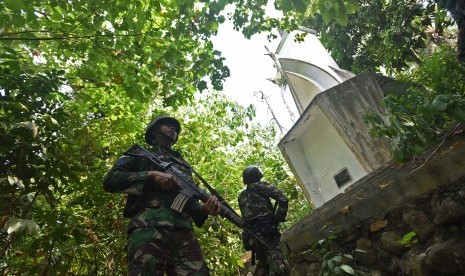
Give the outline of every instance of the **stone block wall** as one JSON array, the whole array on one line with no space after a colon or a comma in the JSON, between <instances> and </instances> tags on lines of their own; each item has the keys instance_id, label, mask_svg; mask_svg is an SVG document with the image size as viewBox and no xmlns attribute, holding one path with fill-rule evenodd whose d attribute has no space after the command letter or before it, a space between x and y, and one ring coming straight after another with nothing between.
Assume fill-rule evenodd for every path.
<instances>
[{"instance_id":1,"label":"stone block wall","mask_svg":"<svg viewBox=\"0 0 465 276\"><path fill-rule=\"evenodd\" d=\"M434 276L465 275L465 176L449 184L441 186L425 194L393 208L382 217L374 217L354 223L352 226L337 233L335 239L329 243L332 254L349 254L354 259L348 264L356 271L355 275L366 276L388 276L392 275L425 276ZM320 275L322 260L321 251L311 249L311 243L307 246L287 252L292 269L291 276ZM242 269L240 275L253 275L253 269L250 265L250 255L246 255L244 260L246 267Z\"/></svg>"},{"instance_id":2,"label":"stone block wall","mask_svg":"<svg viewBox=\"0 0 465 276\"><path fill-rule=\"evenodd\" d=\"M323 259L322 254L331 252L332 256L348 254L351 258L349 264L355 271L355 275L370 276L434 276L465 275L465 126L459 129L436 148L431 149L411 162L400 164L392 162L362 178L340 194L312 212L282 233L281 246L288 256L292 271L291 276L320 275ZM251 275L250 258L245 258L246 267L239 275ZM325 241L323 251L319 245L321 241ZM328 243L330 236L336 237Z\"/></svg>"},{"instance_id":3,"label":"stone block wall","mask_svg":"<svg viewBox=\"0 0 465 276\"><path fill-rule=\"evenodd\" d=\"M388 212L385 216L369 219L355 224L350 228L337 234L335 240L331 242L331 249L334 253L349 254L354 258L350 265L356 271L356 275L371 275L375 276L394 275L430 276L465 275L465 179L461 179L452 183L440 187L435 190L395 208ZM293 268L291 275L319 275L322 260L320 256L316 256L312 250L303 250L299 254L291 254L290 260Z\"/></svg>"}]
</instances>

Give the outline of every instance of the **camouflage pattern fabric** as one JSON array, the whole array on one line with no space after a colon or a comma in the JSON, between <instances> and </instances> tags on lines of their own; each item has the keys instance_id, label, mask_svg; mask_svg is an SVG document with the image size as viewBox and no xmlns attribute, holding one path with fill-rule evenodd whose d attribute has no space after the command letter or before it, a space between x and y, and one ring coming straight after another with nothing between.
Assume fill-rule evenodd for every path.
<instances>
[{"instance_id":1,"label":"camouflage pattern fabric","mask_svg":"<svg viewBox=\"0 0 465 276\"><path fill-rule=\"evenodd\" d=\"M256 270L254 275L260 276L277 275L275 276L289 275L289 264L283 252L279 249L280 239L280 233L278 232L267 234L257 232L256 234L269 245L272 247L271 250L265 247L252 239L250 239L251 243L250 248L256 256L257 262ZM251 228L257 228L252 226Z\"/></svg>"},{"instance_id":2,"label":"camouflage pattern fabric","mask_svg":"<svg viewBox=\"0 0 465 276\"><path fill-rule=\"evenodd\" d=\"M164 271L169 275L209 275L202 257L202 253L193 231L193 221L200 228L209 216L200 210L202 206L198 200L190 199L182 212L177 211L169 208L179 192L172 190L161 190L153 181L147 181L147 172L153 170L160 170L144 158L122 155L105 177L103 184L105 191L123 193L128 195L123 215L131 219L128 225L128 253L129 275L164 275ZM187 177L191 177L191 170L189 164L183 160L178 152L172 150L163 152L155 147L149 151L163 161L169 162Z\"/></svg>"},{"instance_id":3,"label":"camouflage pattern fabric","mask_svg":"<svg viewBox=\"0 0 465 276\"><path fill-rule=\"evenodd\" d=\"M288 200L284 194L277 188L267 182L258 182L256 183L248 184L246 188L240 192L238 200L242 216L246 221L251 221L257 218L272 215L274 215L278 222L284 222L287 215L288 209ZM274 199L278 203L278 207L275 213L272 205L270 199Z\"/></svg>"},{"instance_id":4,"label":"camouflage pattern fabric","mask_svg":"<svg viewBox=\"0 0 465 276\"><path fill-rule=\"evenodd\" d=\"M284 222L288 211L288 201L285 195L277 188L267 182L250 183L240 194L238 199L240 210L248 228L273 248L271 250L255 241L250 237L243 233L243 239L244 247L248 250L252 250L256 256L257 262L257 267L254 275L289 275L289 265L283 253L279 248L280 243L279 222ZM276 214L270 199L274 199L278 203Z\"/></svg>"},{"instance_id":5,"label":"camouflage pattern fabric","mask_svg":"<svg viewBox=\"0 0 465 276\"><path fill-rule=\"evenodd\" d=\"M177 229L162 227L144 227L135 229L130 235L128 239L128 263L129 265L128 276L143 276L147 275L154 276L163 276L166 270L166 275L193 276L197 276L210 275L204 261L200 247L193 231L186 229Z\"/></svg>"},{"instance_id":6,"label":"camouflage pattern fabric","mask_svg":"<svg viewBox=\"0 0 465 276\"><path fill-rule=\"evenodd\" d=\"M128 195L123 215L133 219L136 214L138 217L138 221L129 226L129 229L140 226L161 226L184 227L192 228L192 218L199 228L206 220L208 216L201 212L201 206L197 200L190 200L186 209L187 213L171 211L160 211L156 209L169 207L178 193L172 190L164 191L160 189L153 183L147 181L146 177L148 171L160 169L155 167L146 159L123 155L119 158L115 164L105 177L104 182L104 187L106 191L124 193ZM177 151L163 152L151 148L149 151L163 161L169 162L187 177L192 178L190 167L181 157ZM139 221L141 218L149 218L144 222ZM148 214L141 214L141 212L148 212ZM160 219L155 218L159 215Z\"/></svg>"},{"instance_id":7,"label":"camouflage pattern fabric","mask_svg":"<svg viewBox=\"0 0 465 276\"><path fill-rule=\"evenodd\" d=\"M149 226L172 227L180 228L193 229L192 222L188 214L183 213L167 208L161 207L163 208L147 208L141 209L138 213L134 214L128 226L128 231L134 228L144 227Z\"/></svg>"},{"instance_id":8,"label":"camouflage pattern fabric","mask_svg":"<svg viewBox=\"0 0 465 276\"><path fill-rule=\"evenodd\" d=\"M152 226L157 226L181 228L186 228L193 229L192 220L199 227L203 225L208 216L201 211L201 205L198 200L189 200L186 205L185 212L178 212L169 208L179 192L172 190L163 191L154 183L147 181L146 177L148 171L160 169L153 166L150 162L143 158L123 155L119 158L114 166L105 177L104 182L104 187L106 191L124 193L128 195L123 215L132 219L128 226L128 230L139 227ZM149 151L163 161L169 162L187 177L191 178L191 173L190 166L181 158L180 154L175 151L163 152L151 148Z\"/></svg>"},{"instance_id":9,"label":"camouflage pattern fabric","mask_svg":"<svg viewBox=\"0 0 465 276\"><path fill-rule=\"evenodd\" d=\"M290 273L290 269L289 264L285 256L282 252L283 251L277 250L276 249L268 252L267 257L266 263L267 265L268 275L271 276L289 275Z\"/></svg>"}]
</instances>

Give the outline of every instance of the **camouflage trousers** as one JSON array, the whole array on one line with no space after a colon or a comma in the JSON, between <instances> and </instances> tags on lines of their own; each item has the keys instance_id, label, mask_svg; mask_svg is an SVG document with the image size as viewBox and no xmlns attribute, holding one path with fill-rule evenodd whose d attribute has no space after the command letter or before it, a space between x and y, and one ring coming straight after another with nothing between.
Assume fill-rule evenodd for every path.
<instances>
[{"instance_id":1,"label":"camouflage trousers","mask_svg":"<svg viewBox=\"0 0 465 276\"><path fill-rule=\"evenodd\" d=\"M260 276L286 276L290 275L290 269L289 264L285 256L281 250L277 249L274 249L267 251L265 256L257 257L257 262L254 276L255 275Z\"/></svg>"},{"instance_id":2,"label":"camouflage trousers","mask_svg":"<svg viewBox=\"0 0 465 276\"><path fill-rule=\"evenodd\" d=\"M260 233L257 233L264 241L271 246L271 248L267 248L262 245L255 243L253 244L252 249L256 256L257 262L254 276L255 275L260 276L284 276L290 274L289 268L289 264L284 254L279 248L280 234L274 235L260 235Z\"/></svg>"},{"instance_id":3,"label":"camouflage trousers","mask_svg":"<svg viewBox=\"0 0 465 276\"><path fill-rule=\"evenodd\" d=\"M202 253L196 237L193 230L161 227L144 227L135 229L131 232L128 238L128 263L129 267L128 276L143 276L147 275L154 276L158 275L161 276L165 275L196 276L201 276L210 275L204 262Z\"/></svg>"}]
</instances>

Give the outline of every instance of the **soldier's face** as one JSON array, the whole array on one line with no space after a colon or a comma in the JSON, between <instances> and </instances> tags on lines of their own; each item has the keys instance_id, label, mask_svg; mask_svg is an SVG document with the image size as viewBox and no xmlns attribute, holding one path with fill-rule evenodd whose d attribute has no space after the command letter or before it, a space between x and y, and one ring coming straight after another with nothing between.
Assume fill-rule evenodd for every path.
<instances>
[{"instance_id":1,"label":"soldier's face","mask_svg":"<svg viewBox=\"0 0 465 276\"><path fill-rule=\"evenodd\" d=\"M173 143L177 140L178 134L176 131L176 130L175 126L167 122L165 124L165 122L161 124L160 125L156 130L155 129L157 135L154 136L156 137L160 137L157 139L167 139L171 142Z\"/></svg>"}]
</instances>

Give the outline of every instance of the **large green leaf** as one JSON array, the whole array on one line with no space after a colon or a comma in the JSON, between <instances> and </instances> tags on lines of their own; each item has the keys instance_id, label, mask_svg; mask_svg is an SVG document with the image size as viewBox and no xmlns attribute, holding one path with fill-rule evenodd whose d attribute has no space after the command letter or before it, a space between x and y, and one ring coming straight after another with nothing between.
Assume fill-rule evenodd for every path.
<instances>
[{"instance_id":1,"label":"large green leaf","mask_svg":"<svg viewBox=\"0 0 465 276\"><path fill-rule=\"evenodd\" d=\"M15 11L20 11L26 7L24 1L22 0L4 0L5 7L11 9Z\"/></svg>"},{"instance_id":2,"label":"large green leaf","mask_svg":"<svg viewBox=\"0 0 465 276\"><path fill-rule=\"evenodd\" d=\"M12 218L5 222L6 233L10 234L15 233L19 234L23 232L27 232L30 234L37 234L40 230L39 226L35 221L24 219L14 218Z\"/></svg>"}]
</instances>

